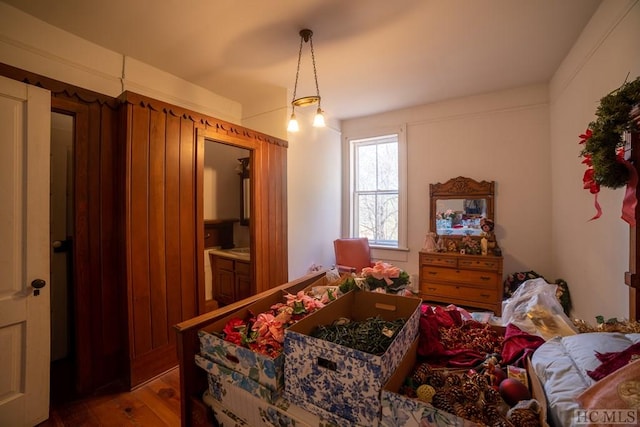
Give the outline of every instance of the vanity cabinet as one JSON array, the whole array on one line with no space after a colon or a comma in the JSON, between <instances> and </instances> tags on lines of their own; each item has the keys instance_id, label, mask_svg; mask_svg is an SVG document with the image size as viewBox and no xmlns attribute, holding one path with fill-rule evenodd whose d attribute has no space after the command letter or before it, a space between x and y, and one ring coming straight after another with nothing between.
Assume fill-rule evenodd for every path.
<instances>
[{"instance_id":1,"label":"vanity cabinet","mask_svg":"<svg viewBox=\"0 0 640 427\"><path fill-rule=\"evenodd\" d=\"M250 262L223 256L209 253L212 275L212 285L213 299L217 301L220 306L227 305L239 300L249 297L252 294Z\"/></svg>"},{"instance_id":2,"label":"vanity cabinet","mask_svg":"<svg viewBox=\"0 0 640 427\"><path fill-rule=\"evenodd\" d=\"M503 296L502 280L503 260L501 256L487 255L466 255L453 252L420 252L419 261L419 292L423 300L449 304L450 303L465 307L479 308L493 311L497 316L501 316L501 308Z\"/></svg>"}]
</instances>

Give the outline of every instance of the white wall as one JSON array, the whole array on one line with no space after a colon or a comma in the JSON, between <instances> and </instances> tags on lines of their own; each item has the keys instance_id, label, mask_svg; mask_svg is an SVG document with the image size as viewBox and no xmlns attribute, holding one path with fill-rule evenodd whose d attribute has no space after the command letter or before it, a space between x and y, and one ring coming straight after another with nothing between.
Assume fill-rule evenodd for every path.
<instances>
[{"instance_id":1,"label":"white wall","mask_svg":"<svg viewBox=\"0 0 640 427\"><path fill-rule=\"evenodd\" d=\"M603 210L602 218L592 221L588 221L595 213L593 196L582 188L582 178L585 168L579 157L580 148L578 135L584 132L590 122L595 119L595 112L600 99L622 84L627 76L632 80L640 75L640 3L636 0L605 0L551 81L551 169L553 180L551 209L553 218L552 241L554 272L568 282L574 307L573 316L594 323L596 314L611 317L628 317L628 288L624 283L624 274L629 268L629 226L620 219L624 189L614 190L603 188L598 198Z\"/></svg>"},{"instance_id":2,"label":"white wall","mask_svg":"<svg viewBox=\"0 0 640 427\"><path fill-rule=\"evenodd\" d=\"M325 128L315 128L311 126L313 116L308 117L303 112L295 111L301 128L299 133L289 133L288 164L288 222L289 278L293 279L307 273L308 268L313 264L330 267L335 263L333 241L340 236L340 195L341 175L340 132L331 123Z\"/></svg>"},{"instance_id":3,"label":"white wall","mask_svg":"<svg viewBox=\"0 0 640 427\"><path fill-rule=\"evenodd\" d=\"M478 180L496 181L495 211L497 240L504 253L504 273L533 269L552 278L550 250L551 213L550 208L549 125L548 91L546 85L538 85L506 91L453 100L342 122L343 142L352 134L357 134L364 129L407 124L409 253L389 255L389 251L373 253L375 258L386 259L417 277L418 271L418 253L423 244L425 234L429 229L429 184L448 180L461 175Z\"/></svg>"},{"instance_id":4,"label":"white wall","mask_svg":"<svg viewBox=\"0 0 640 427\"><path fill-rule=\"evenodd\" d=\"M241 124L242 110L240 103L223 97L134 59L101 47L50 25L4 3L0 2L0 62L90 90L114 97L128 90L227 121Z\"/></svg>"}]
</instances>

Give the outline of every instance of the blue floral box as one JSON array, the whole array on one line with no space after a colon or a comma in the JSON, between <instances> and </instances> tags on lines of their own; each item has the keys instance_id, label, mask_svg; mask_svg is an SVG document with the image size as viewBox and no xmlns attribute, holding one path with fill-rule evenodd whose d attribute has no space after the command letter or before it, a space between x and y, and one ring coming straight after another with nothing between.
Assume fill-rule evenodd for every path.
<instances>
[{"instance_id":1,"label":"blue floral box","mask_svg":"<svg viewBox=\"0 0 640 427\"><path fill-rule=\"evenodd\" d=\"M233 385L271 404L275 403L281 396L282 389L275 391L265 386L241 373L227 367L211 361L199 355L195 356L196 365L205 370L208 376L213 376L218 381Z\"/></svg>"},{"instance_id":2,"label":"blue floral box","mask_svg":"<svg viewBox=\"0 0 640 427\"><path fill-rule=\"evenodd\" d=\"M318 408L357 425L371 426L378 425L381 410L380 392L385 383L391 376L418 334L421 300L417 298L371 292L354 291L346 294L328 306L304 318L285 331L285 397L291 402L315 413ZM374 355L310 336L316 326L332 324L338 318L348 318L358 322L376 316L388 321L402 318L407 320L383 355Z\"/></svg>"},{"instance_id":3,"label":"blue floral box","mask_svg":"<svg viewBox=\"0 0 640 427\"><path fill-rule=\"evenodd\" d=\"M280 354L275 358L255 352L245 347L226 341L222 337L222 332L228 321L234 318L246 319L251 312L256 315L269 310L272 305L285 301L285 291L294 294L302 290L308 289L326 283L326 277L322 278L310 285L305 286L306 281L299 283L285 290L278 290L249 305L241 307L222 318L210 324L206 327L198 331L200 346L200 355L211 361L240 373L274 391L278 391L284 388L284 355Z\"/></svg>"},{"instance_id":4,"label":"blue floral box","mask_svg":"<svg viewBox=\"0 0 640 427\"><path fill-rule=\"evenodd\" d=\"M217 375L208 375L209 388L203 397L204 402L211 407L219 423L229 420L233 420L233 425L259 427L259 426L280 427L346 427L345 423L335 423L307 411L295 405L290 404L287 400L280 398L271 404L234 384L222 381Z\"/></svg>"}]
</instances>

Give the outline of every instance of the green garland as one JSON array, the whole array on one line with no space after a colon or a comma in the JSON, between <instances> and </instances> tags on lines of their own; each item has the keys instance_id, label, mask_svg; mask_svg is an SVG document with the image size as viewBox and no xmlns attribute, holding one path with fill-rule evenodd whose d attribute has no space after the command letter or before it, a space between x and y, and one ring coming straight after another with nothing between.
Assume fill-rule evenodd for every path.
<instances>
[{"instance_id":1,"label":"green garland","mask_svg":"<svg viewBox=\"0 0 640 427\"><path fill-rule=\"evenodd\" d=\"M597 119L589 124L586 134L580 136L584 145L580 155L585 158L584 163L593 168L593 179L598 185L614 189L622 187L627 184L629 177L629 172L626 166L617 160L620 150L624 148L624 141L621 135L626 131L639 132L638 126L630 117L631 110L640 103L640 76L631 82L626 82L620 87L601 99L596 112Z\"/></svg>"}]
</instances>

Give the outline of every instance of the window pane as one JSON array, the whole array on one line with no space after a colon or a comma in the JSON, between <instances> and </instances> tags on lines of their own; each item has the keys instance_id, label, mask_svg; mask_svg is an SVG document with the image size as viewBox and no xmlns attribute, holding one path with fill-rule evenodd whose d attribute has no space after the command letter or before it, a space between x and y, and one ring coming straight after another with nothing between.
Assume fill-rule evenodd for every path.
<instances>
[{"instance_id":1,"label":"window pane","mask_svg":"<svg viewBox=\"0 0 640 427\"><path fill-rule=\"evenodd\" d=\"M397 245L398 239L398 194L380 194L382 195L369 194L365 195L359 194L358 196L357 211L358 237L366 237L373 243L388 245Z\"/></svg>"},{"instance_id":2,"label":"window pane","mask_svg":"<svg viewBox=\"0 0 640 427\"><path fill-rule=\"evenodd\" d=\"M376 171L377 165L376 160L376 145L357 145L356 156L356 173L357 171L356 180L356 191L376 191Z\"/></svg>"},{"instance_id":3,"label":"window pane","mask_svg":"<svg viewBox=\"0 0 640 427\"><path fill-rule=\"evenodd\" d=\"M377 211L378 215L377 220L377 234L375 239L378 243L388 245L390 244L397 245L398 239L398 197L397 193L392 195L379 195L378 200Z\"/></svg>"},{"instance_id":4,"label":"window pane","mask_svg":"<svg viewBox=\"0 0 640 427\"><path fill-rule=\"evenodd\" d=\"M378 171L377 191L394 190L398 190L398 156L397 143L385 143L377 145Z\"/></svg>"},{"instance_id":5,"label":"window pane","mask_svg":"<svg viewBox=\"0 0 640 427\"><path fill-rule=\"evenodd\" d=\"M366 237L370 240L375 240L376 230L376 195L363 195L361 194L357 196L357 226L358 237Z\"/></svg>"}]
</instances>

